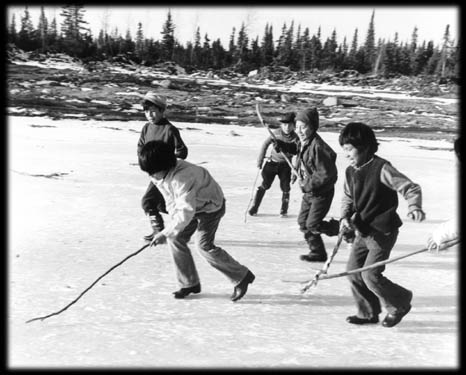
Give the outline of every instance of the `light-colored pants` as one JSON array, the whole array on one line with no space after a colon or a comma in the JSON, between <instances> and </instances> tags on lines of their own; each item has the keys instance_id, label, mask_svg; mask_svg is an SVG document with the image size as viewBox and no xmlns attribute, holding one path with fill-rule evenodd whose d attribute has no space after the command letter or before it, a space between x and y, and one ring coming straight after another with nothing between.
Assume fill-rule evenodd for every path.
<instances>
[{"instance_id":1,"label":"light-colored pants","mask_svg":"<svg viewBox=\"0 0 466 375\"><path fill-rule=\"evenodd\" d=\"M233 285L239 284L247 274L248 268L239 263L224 250L214 244L215 236L217 230L221 219L225 213L225 201L221 209L212 213L197 213L187 227L174 238L168 238L167 242L173 255L178 283L183 288L190 287L200 283L199 276L190 250L187 244L197 228L197 243L200 253L207 261L211 266L217 269L221 272L230 280Z\"/></svg>"}]
</instances>

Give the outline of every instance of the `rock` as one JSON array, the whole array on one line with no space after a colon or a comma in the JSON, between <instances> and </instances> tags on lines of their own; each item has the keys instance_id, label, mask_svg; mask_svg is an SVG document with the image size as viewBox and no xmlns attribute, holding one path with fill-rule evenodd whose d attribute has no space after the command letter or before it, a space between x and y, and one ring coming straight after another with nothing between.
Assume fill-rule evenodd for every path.
<instances>
[{"instance_id":1,"label":"rock","mask_svg":"<svg viewBox=\"0 0 466 375\"><path fill-rule=\"evenodd\" d=\"M325 106L337 106L338 104L338 98L336 97L327 97L327 98L323 100L322 104Z\"/></svg>"}]
</instances>

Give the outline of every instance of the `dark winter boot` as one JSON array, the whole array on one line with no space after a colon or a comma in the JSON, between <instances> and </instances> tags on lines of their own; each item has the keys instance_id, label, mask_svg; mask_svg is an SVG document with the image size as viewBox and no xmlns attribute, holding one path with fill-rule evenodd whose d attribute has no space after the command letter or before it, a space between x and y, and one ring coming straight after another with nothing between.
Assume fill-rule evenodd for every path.
<instances>
[{"instance_id":1,"label":"dark winter boot","mask_svg":"<svg viewBox=\"0 0 466 375\"><path fill-rule=\"evenodd\" d=\"M320 225L320 232L328 236L337 236L339 232L339 221L336 220L332 218L331 220L327 221L322 221Z\"/></svg>"},{"instance_id":2,"label":"dark winter boot","mask_svg":"<svg viewBox=\"0 0 466 375\"><path fill-rule=\"evenodd\" d=\"M290 193L288 192L283 192L282 197L282 203L280 213L281 216L287 216L287 212L288 210Z\"/></svg>"},{"instance_id":3,"label":"dark winter boot","mask_svg":"<svg viewBox=\"0 0 466 375\"><path fill-rule=\"evenodd\" d=\"M310 252L307 254L299 256L301 260L311 262L325 262L327 259L327 255L323 241L320 234L314 234L309 232L305 234L305 238L308 244Z\"/></svg>"},{"instance_id":4,"label":"dark winter boot","mask_svg":"<svg viewBox=\"0 0 466 375\"><path fill-rule=\"evenodd\" d=\"M155 211L148 213L149 218L151 226L153 230L151 234L144 236L144 240L149 242L153 239L155 235L164 229L164 222L162 217L159 212Z\"/></svg>"},{"instance_id":5,"label":"dark winter boot","mask_svg":"<svg viewBox=\"0 0 466 375\"><path fill-rule=\"evenodd\" d=\"M249 215L254 216L256 215L259 207L264 196L266 190L261 187L258 187L254 198L253 205L249 210Z\"/></svg>"}]
</instances>

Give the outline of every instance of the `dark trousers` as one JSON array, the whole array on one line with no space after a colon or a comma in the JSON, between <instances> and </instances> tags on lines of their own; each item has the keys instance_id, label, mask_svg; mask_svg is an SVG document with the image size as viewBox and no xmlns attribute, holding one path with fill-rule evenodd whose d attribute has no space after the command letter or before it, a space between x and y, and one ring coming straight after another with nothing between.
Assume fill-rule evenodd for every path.
<instances>
[{"instance_id":1,"label":"dark trousers","mask_svg":"<svg viewBox=\"0 0 466 375\"><path fill-rule=\"evenodd\" d=\"M300 211L297 218L299 228L305 235L311 232L319 232L321 223L329 211L330 209L334 194L334 189L332 189L328 192L317 196L309 193L304 193L302 198Z\"/></svg>"},{"instance_id":2,"label":"dark trousers","mask_svg":"<svg viewBox=\"0 0 466 375\"><path fill-rule=\"evenodd\" d=\"M362 272L347 276L351 284L351 288L357 307L359 317L371 317L377 315L381 312L381 302L389 313L393 313L400 309L405 307L410 304L411 295L410 291L391 281L381 274L385 269L384 265ZM386 235L379 232L374 232L366 236L362 236L359 232L353 243L347 266L347 270L368 266L377 262L385 260L389 258L391 251L396 242L398 234L398 230Z\"/></svg>"},{"instance_id":3,"label":"dark trousers","mask_svg":"<svg viewBox=\"0 0 466 375\"><path fill-rule=\"evenodd\" d=\"M279 163L271 161L267 161L262 170L261 175L263 179L261 186L264 190L268 190L271 186L276 176L278 175L280 182L280 188L282 192L290 192L291 168L287 163Z\"/></svg>"},{"instance_id":4,"label":"dark trousers","mask_svg":"<svg viewBox=\"0 0 466 375\"><path fill-rule=\"evenodd\" d=\"M162 195L156 186L151 182L150 182L147 188L145 193L142 198L141 202L142 208L146 214L150 212L153 213L158 212L167 213L164 199Z\"/></svg>"}]
</instances>

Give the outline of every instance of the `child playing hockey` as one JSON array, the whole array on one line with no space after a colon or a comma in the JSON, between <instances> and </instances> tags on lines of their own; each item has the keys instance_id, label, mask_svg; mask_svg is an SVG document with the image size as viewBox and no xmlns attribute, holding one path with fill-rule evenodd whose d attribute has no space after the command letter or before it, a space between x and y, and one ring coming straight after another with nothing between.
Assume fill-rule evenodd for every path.
<instances>
[{"instance_id":1,"label":"child playing hockey","mask_svg":"<svg viewBox=\"0 0 466 375\"><path fill-rule=\"evenodd\" d=\"M347 232L353 231L355 236L352 241L350 254L347 266L348 270L364 267L389 258L391 251L395 244L402 223L396 211L398 204L397 191L408 201L409 217L416 222L424 221L425 215L421 208L422 202L421 188L392 166L390 162L376 155L378 144L373 130L366 124L354 122L346 125L339 135L339 143L350 163L345 172L344 191L341 210L341 227ZM383 327L394 327L411 309L412 292L391 281L382 274L386 266L381 266L348 276L357 308L357 314L346 318L348 323L355 324L369 324L378 322L382 303L388 313L382 322Z\"/></svg>"},{"instance_id":2,"label":"child playing hockey","mask_svg":"<svg viewBox=\"0 0 466 375\"><path fill-rule=\"evenodd\" d=\"M148 92L143 98L142 104L145 115L148 122L144 126L141 131L137 146L138 157L143 146L148 142L156 140L167 142L174 147L176 157L183 159L187 158L188 150L181 137L179 130L167 120L165 116L166 104L166 98L153 92ZM154 235L164 229L164 223L160 212L166 213L165 203L162 195L151 181L141 201L142 207L145 213L149 218L152 229L152 233L143 237L146 241L151 241Z\"/></svg>"},{"instance_id":3,"label":"child playing hockey","mask_svg":"<svg viewBox=\"0 0 466 375\"><path fill-rule=\"evenodd\" d=\"M317 133L319 126L319 116L316 108L311 108L299 112L296 118L296 131L300 140L300 149L298 157L298 171L301 177L301 188L303 193L300 211L298 217L299 228L303 233L309 248L309 253L300 256L301 260L312 262L325 262L327 257L325 246L321 237L321 233L328 235L338 235L338 220L323 221L330 208L334 194L334 186L337 180L336 154L332 149Z\"/></svg>"},{"instance_id":4,"label":"child playing hockey","mask_svg":"<svg viewBox=\"0 0 466 375\"><path fill-rule=\"evenodd\" d=\"M255 194L252 207L248 211L251 216L256 216L260 205L265 193L271 186L276 176L278 176L280 183L280 188L282 192L282 199L280 213L281 216L287 216L290 194L291 168L282 153L278 152L273 147L269 158L262 167L264 158L268 148L275 141L270 135L263 144L258 157L257 163L257 167L262 170L261 175L263 179ZM295 112L287 112L279 121L281 122L280 129L274 131L276 139L287 144L292 144L295 155L298 149L299 139L294 130L295 126ZM293 154L285 152L286 157L291 161Z\"/></svg>"},{"instance_id":5,"label":"child playing hockey","mask_svg":"<svg viewBox=\"0 0 466 375\"><path fill-rule=\"evenodd\" d=\"M181 288L174 293L175 298L181 299L192 293L199 293L201 289L200 279L188 244L196 229L198 233L198 245L201 254L211 266L217 269L227 277L235 287L230 300L236 301L242 298L247 291L248 285L254 281L255 276L248 268L240 264L224 250L214 244L215 235L221 219L225 213L225 199L221 188L206 169L183 160L177 160L172 144L159 141L152 141L143 146L139 155L139 164L141 169L149 174L152 182L160 190L167 204L167 209L171 219L168 225L161 231L154 235L150 245L167 241L173 256L178 282Z\"/></svg>"}]
</instances>

